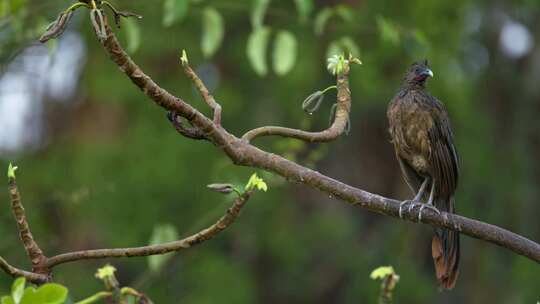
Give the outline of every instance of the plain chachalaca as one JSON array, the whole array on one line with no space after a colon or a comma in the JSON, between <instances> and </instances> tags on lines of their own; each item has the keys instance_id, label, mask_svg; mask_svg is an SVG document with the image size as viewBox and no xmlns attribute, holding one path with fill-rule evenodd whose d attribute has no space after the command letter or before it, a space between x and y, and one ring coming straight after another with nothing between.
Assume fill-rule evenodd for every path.
<instances>
[{"instance_id":1,"label":"plain chachalaca","mask_svg":"<svg viewBox=\"0 0 540 304\"><path fill-rule=\"evenodd\" d=\"M426 79L433 76L433 72L429 69L427 61L419 63L414 63L407 72L401 86L400 90L390 102L387 113L391 138L405 181L416 195L412 200L404 201L400 206L400 218L402 214L402 208L409 204L409 212L415 208L419 208L419 220L421 220L423 209L429 209L436 213L445 212L454 213L454 193L457 187L459 171L458 156L453 140L453 135L447 111L442 103L425 90ZM459 233L454 231L436 227L432 242L432 255L439 287L443 289L453 289L459 273L459 258L460 252Z\"/></svg>"}]
</instances>

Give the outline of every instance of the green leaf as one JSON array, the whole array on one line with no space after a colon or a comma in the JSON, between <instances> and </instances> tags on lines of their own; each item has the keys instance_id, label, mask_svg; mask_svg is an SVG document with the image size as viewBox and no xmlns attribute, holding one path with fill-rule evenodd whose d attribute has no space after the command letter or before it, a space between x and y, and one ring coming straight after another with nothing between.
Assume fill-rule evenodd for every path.
<instances>
[{"instance_id":1,"label":"green leaf","mask_svg":"<svg viewBox=\"0 0 540 304\"><path fill-rule=\"evenodd\" d=\"M273 58L273 67L276 74L282 76L286 74L293 68L296 61L297 53L297 41L295 37L292 33L288 31L283 30L277 33L276 40L274 47Z\"/></svg>"},{"instance_id":2,"label":"green leaf","mask_svg":"<svg viewBox=\"0 0 540 304\"><path fill-rule=\"evenodd\" d=\"M383 17L379 15L378 17L377 15L376 21L381 37L382 40L393 44L396 45L399 43L400 39L400 34L396 26L390 21Z\"/></svg>"},{"instance_id":3,"label":"green leaf","mask_svg":"<svg viewBox=\"0 0 540 304\"><path fill-rule=\"evenodd\" d=\"M174 24L175 22L180 21L187 15L189 7L189 0L165 0L164 5L164 13L162 21L164 26L168 27Z\"/></svg>"},{"instance_id":4,"label":"green leaf","mask_svg":"<svg viewBox=\"0 0 540 304\"><path fill-rule=\"evenodd\" d=\"M63 304L66 300L68 292L67 288L61 285L53 283L48 283L35 290L32 288L27 288L22 299L21 304L33 304L37 303L44 304Z\"/></svg>"},{"instance_id":5,"label":"green leaf","mask_svg":"<svg viewBox=\"0 0 540 304\"><path fill-rule=\"evenodd\" d=\"M8 179L12 180L16 179L16 175L15 173L18 168L17 166L13 166L11 162L8 167L8 169L7 173Z\"/></svg>"},{"instance_id":6,"label":"green leaf","mask_svg":"<svg viewBox=\"0 0 540 304\"><path fill-rule=\"evenodd\" d=\"M345 69L348 64L348 62L344 57L343 55L333 55L332 57L328 58L327 63L328 61L328 65L327 68L330 73L334 75L338 75L342 73Z\"/></svg>"},{"instance_id":7,"label":"green leaf","mask_svg":"<svg viewBox=\"0 0 540 304\"><path fill-rule=\"evenodd\" d=\"M270 2L270 0L254 0L253 9L252 7L251 21L253 28L256 28L264 26L263 25L265 15Z\"/></svg>"},{"instance_id":8,"label":"green leaf","mask_svg":"<svg viewBox=\"0 0 540 304\"><path fill-rule=\"evenodd\" d=\"M370 278L374 280L381 279L381 280L385 278L389 275L391 275L395 273L393 267L391 266L381 266L372 271L370 275Z\"/></svg>"},{"instance_id":9,"label":"green leaf","mask_svg":"<svg viewBox=\"0 0 540 304\"><path fill-rule=\"evenodd\" d=\"M299 16L301 22L305 22L308 18L313 10L314 7L313 0L295 0L295 1Z\"/></svg>"},{"instance_id":10,"label":"green leaf","mask_svg":"<svg viewBox=\"0 0 540 304\"><path fill-rule=\"evenodd\" d=\"M167 224L162 224L156 226L150 239L150 244L152 245L161 244L177 240L178 238L178 233L176 229L173 225ZM170 254L149 256L148 261L150 271L155 273L161 270L161 269L170 258L174 254L168 253Z\"/></svg>"},{"instance_id":11,"label":"green leaf","mask_svg":"<svg viewBox=\"0 0 540 304\"><path fill-rule=\"evenodd\" d=\"M255 189L261 190L265 192L269 189L268 188L267 185L263 179L258 177L256 173L254 173L250 178L248 182L245 187L245 191L249 191Z\"/></svg>"},{"instance_id":12,"label":"green leaf","mask_svg":"<svg viewBox=\"0 0 540 304\"><path fill-rule=\"evenodd\" d=\"M139 49L141 40L141 36L140 29L138 24L135 19L129 18L125 18L124 21L125 26L124 28L126 33L127 39L127 52L133 54Z\"/></svg>"},{"instance_id":13,"label":"green leaf","mask_svg":"<svg viewBox=\"0 0 540 304\"><path fill-rule=\"evenodd\" d=\"M256 73L260 76L266 75L268 71L266 58L267 54L268 43L271 32L270 27L258 27L251 33L248 39L247 48L247 55L250 62L252 66Z\"/></svg>"},{"instance_id":14,"label":"green leaf","mask_svg":"<svg viewBox=\"0 0 540 304\"><path fill-rule=\"evenodd\" d=\"M11 296L13 300L16 304L20 303L21 300L23 296L26 282L26 280L24 277L20 277L16 279L12 285L11 292ZM11 168L11 163L10 166Z\"/></svg>"},{"instance_id":15,"label":"green leaf","mask_svg":"<svg viewBox=\"0 0 540 304\"><path fill-rule=\"evenodd\" d=\"M325 27L329 20L334 14L334 10L330 8L326 7L319 12L315 18L314 23L314 30L316 35L322 35L324 32Z\"/></svg>"},{"instance_id":16,"label":"green leaf","mask_svg":"<svg viewBox=\"0 0 540 304\"><path fill-rule=\"evenodd\" d=\"M418 30L415 30L413 34L415 39L418 44L425 47L429 47L429 41L426 36L421 30L417 29Z\"/></svg>"},{"instance_id":17,"label":"green leaf","mask_svg":"<svg viewBox=\"0 0 540 304\"><path fill-rule=\"evenodd\" d=\"M95 277L101 280L104 280L111 277L114 277L116 270L116 269L114 266L110 265L105 265L105 266L98 269L95 275Z\"/></svg>"},{"instance_id":18,"label":"green leaf","mask_svg":"<svg viewBox=\"0 0 540 304\"><path fill-rule=\"evenodd\" d=\"M340 18L346 22L354 22L355 17L354 14L353 10L348 6L346 5L339 5L335 7L335 12Z\"/></svg>"},{"instance_id":19,"label":"green leaf","mask_svg":"<svg viewBox=\"0 0 540 304\"><path fill-rule=\"evenodd\" d=\"M3 296L0 301L1 304L16 304L11 296Z\"/></svg>"},{"instance_id":20,"label":"green leaf","mask_svg":"<svg viewBox=\"0 0 540 304\"><path fill-rule=\"evenodd\" d=\"M187 52L183 48L180 59L182 65L185 66L189 65L189 60L187 54Z\"/></svg>"},{"instance_id":21,"label":"green leaf","mask_svg":"<svg viewBox=\"0 0 540 304\"><path fill-rule=\"evenodd\" d=\"M210 57L218 50L222 43L224 36L224 22L223 18L220 14L215 8L211 7L206 7L203 11L203 17L202 21L203 35L201 44L202 52L205 57Z\"/></svg>"}]
</instances>

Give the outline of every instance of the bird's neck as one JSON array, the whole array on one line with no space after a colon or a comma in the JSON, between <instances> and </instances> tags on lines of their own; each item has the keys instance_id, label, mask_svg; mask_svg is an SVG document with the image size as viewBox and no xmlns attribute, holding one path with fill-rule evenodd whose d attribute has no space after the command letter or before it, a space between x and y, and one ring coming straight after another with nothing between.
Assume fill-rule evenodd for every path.
<instances>
[{"instance_id":1,"label":"bird's neck","mask_svg":"<svg viewBox=\"0 0 540 304\"><path fill-rule=\"evenodd\" d=\"M425 82L420 82L412 81L414 82L408 81L406 81L402 83L402 89L407 90L413 90L424 91L425 89Z\"/></svg>"}]
</instances>

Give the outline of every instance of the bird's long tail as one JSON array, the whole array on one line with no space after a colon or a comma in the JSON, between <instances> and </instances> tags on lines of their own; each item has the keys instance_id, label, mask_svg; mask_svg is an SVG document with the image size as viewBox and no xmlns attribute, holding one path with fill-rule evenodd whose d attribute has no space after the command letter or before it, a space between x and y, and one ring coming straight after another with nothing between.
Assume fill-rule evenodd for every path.
<instances>
[{"instance_id":1,"label":"bird's long tail","mask_svg":"<svg viewBox=\"0 0 540 304\"><path fill-rule=\"evenodd\" d=\"M459 232L440 228L435 228L435 232L432 239L432 255L434 262L437 280L438 280L439 288L448 290L454 288L459 272L460 249ZM435 202L435 206L441 211L454 213L454 206L453 197L448 200L442 201L439 200Z\"/></svg>"}]
</instances>

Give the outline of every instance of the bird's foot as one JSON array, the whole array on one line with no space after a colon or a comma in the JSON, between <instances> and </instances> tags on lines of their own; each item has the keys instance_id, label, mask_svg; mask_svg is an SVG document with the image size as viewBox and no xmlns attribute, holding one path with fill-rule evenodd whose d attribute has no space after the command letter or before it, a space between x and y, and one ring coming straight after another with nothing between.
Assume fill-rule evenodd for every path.
<instances>
[{"instance_id":1,"label":"bird's foot","mask_svg":"<svg viewBox=\"0 0 540 304\"><path fill-rule=\"evenodd\" d=\"M399 210L399 217L402 218L403 218L403 213L402 209L408 204L409 204L408 212L410 213L413 208L417 205L422 205L422 203L418 201L412 200L404 200L404 201L400 203Z\"/></svg>"},{"instance_id":2,"label":"bird's foot","mask_svg":"<svg viewBox=\"0 0 540 304\"><path fill-rule=\"evenodd\" d=\"M422 219L422 214L423 210L427 208L427 209L432 211L440 215L440 211L434 206L430 204L422 204L422 206L420 208L418 216L418 221L421 221Z\"/></svg>"},{"instance_id":3,"label":"bird's foot","mask_svg":"<svg viewBox=\"0 0 540 304\"><path fill-rule=\"evenodd\" d=\"M399 211L399 217L403 219L403 211L404 207L408 204L409 205L408 210L409 214L410 213L415 209L413 208L419 208L418 221L421 221L422 217L422 212L426 209L430 210L440 215L440 211L434 206L430 204L423 203L419 201L413 200L405 200L400 204Z\"/></svg>"}]
</instances>

